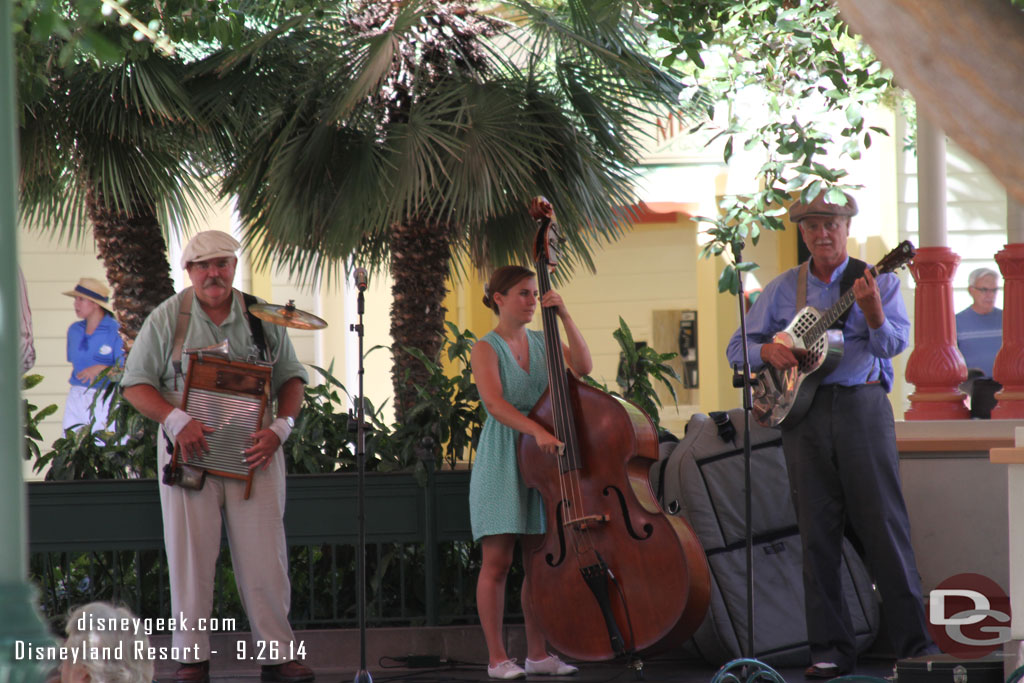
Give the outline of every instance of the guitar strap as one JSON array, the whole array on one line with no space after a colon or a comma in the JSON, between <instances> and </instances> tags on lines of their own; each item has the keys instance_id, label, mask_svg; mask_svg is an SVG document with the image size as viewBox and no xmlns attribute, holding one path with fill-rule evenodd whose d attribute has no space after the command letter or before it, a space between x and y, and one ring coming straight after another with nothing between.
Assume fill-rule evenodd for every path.
<instances>
[{"instance_id":1,"label":"guitar strap","mask_svg":"<svg viewBox=\"0 0 1024 683\"><path fill-rule=\"evenodd\" d=\"M855 280L862 276L868 264L858 259L849 256L848 262L840 281L840 296L852 287ZM807 282L809 275L809 260L805 260L799 267L796 298L796 310L800 312L806 305ZM853 306L847 308L831 327L835 329L842 329Z\"/></svg>"}]
</instances>

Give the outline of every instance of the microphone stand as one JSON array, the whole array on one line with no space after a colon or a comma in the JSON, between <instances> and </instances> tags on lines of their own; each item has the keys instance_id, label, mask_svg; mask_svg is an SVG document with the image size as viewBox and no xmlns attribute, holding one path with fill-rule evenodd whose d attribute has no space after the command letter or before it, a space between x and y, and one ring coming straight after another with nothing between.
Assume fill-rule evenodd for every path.
<instances>
[{"instance_id":1,"label":"microphone stand","mask_svg":"<svg viewBox=\"0 0 1024 683\"><path fill-rule=\"evenodd\" d=\"M752 496L750 417L752 410L752 393L748 343L746 335L745 302L742 272L738 280L738 294L742 358L742 378L733 377L733 386L743 388L744 433L743 440L745 503L745 529L747 613L746 641L743 645L743 657L725 664L712 678L710 683L738 683L739 679L732 671L741 670L744 683L786 683L782 676L772 668L754 657L754 610ZM741 251L744 246L742 240L730 244L736 265L741 263Z\"/></svg>"},{"instance_id":2,"label":"microphone stand","mask_svg":"<svg viewBox=\"0 0 1024 683\"><path fill-rule=\"evenodd\" d=\"M358 400L354 415L357 425L356 436L357 484L357 516L358 538L357 561L357 615L360 643L360 668L353 679L354 683L372 683L372 678L366 668L366 635L365 612L366 607L365 586L366 575L365 538L365 494L364 490L365 470L364 391L364 375L363 352L364 330L363 322L365 281L357 281L357 303L358 323L350 326L350 330L358 333Z\"/></svg>"},{"instance_id":3,"label":"microphone stand","mask_svg":"<svg viewBox=\"0 0 1024 683\"><path fill-rule=\"evenodd\" d=\"M751 660L754 656L753 558L751 457L752 453L750 435L750 417L752 409L752 400L750 376L750 365L746 332L744 289L742 273L738 273L738 294L742 357L744 432L743 444L744 454L745 516L746 536L746 578L747 600L747 641L744 650L745 657ZM735 264L741 263L741 251L744 245L742 241L736 241L731 244Z\"/></svg>"}]
</instances>

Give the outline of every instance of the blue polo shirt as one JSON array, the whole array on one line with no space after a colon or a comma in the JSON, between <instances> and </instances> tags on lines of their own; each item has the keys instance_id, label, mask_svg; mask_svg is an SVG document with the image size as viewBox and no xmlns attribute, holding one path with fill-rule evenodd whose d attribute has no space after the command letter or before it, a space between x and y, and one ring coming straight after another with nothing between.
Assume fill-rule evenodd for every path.
<instances>
[{"instance_id":1,"label":"blue polo shirt","mask_svg":"<svg viewBox=\"0 0 1024 683\"><path fill-rule=\"evenodd\" d=\"M956 314L957 343L968 368L980 369L988 379L992 377L994 360L1002 344L1002 311L996 307L989 314L979 314L970 307Z\"/></svg>"},{"instance_id":2,"label":"blue polo shirt","mask_svg":"<svg viewBox=\"0 0 1024 683\"><path fill-rule=\"evenodd\" d=\"M125 355L117 321L110 315L105 315L91 335L86 333L86 322L82 320L75 322L69 327L67 335L67 359L72 365L70 385L86 387L91 385L87 382L77 379L76 374L86 368L97 364L110 366L123 365ZM95 385L97 387L105 386L110 381L105 379Z\"/></svg>"}]
</instances>

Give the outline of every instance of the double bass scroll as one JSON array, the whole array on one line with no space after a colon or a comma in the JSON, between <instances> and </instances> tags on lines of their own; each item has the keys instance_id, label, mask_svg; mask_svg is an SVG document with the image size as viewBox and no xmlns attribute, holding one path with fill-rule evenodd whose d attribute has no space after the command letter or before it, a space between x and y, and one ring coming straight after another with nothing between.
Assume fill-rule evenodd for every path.
<instances>
[{"instance_id":1,"label":"double bass scroll","mask_svg":"<svg viewBox=\"0 0 1024 683\"><path fill-rule=\"evenodd\" d=\"M648 469L658 458L657 435L651 419L635 405L580 382L565 367L555 308L542 308L542 314L550 385L529 414L566 445L561 455L544 454L531 436L521 434L518 451L519 465L525 484L540 491L548 523L542 543L523 558L530 579L527 597L538 624L552 646L568 656L584 661L598 661L681 643L693 634L705 616L710 596L710 578L706 558L694 532L684 520L663 513L649 484ZM538 226L535 249L538 286L542 295L550 289L549 275L557 263L558 232L551 203L540 197L530 207Z\"/></svg>"}]
</instances>

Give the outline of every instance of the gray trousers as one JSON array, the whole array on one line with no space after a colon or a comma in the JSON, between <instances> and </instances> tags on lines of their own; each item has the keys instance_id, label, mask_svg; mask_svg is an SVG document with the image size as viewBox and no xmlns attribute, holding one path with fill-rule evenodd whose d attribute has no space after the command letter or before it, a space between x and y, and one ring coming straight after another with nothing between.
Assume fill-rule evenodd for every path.
<instances>
[{"instance_id":1,"label":"gray trousers","mask_svg":"<svg viewBox=\"0 0 1024 683\"><path fill-rule=\"evenodd\" d=\"M887 395L879 383L847 387L832 385L819 387L808 413L797 425L783 432L783 444L802 542L806 618L812 662L834 662L844 670L852 670L856 662L856 638L841 588L841 543L847 521L862 543L868 568L880 592L889 633L899 657L913 656L932 645L927 628L920 581L911 544L908 514L901 491L893 415Z\"/></svg>"}]
</instances>

